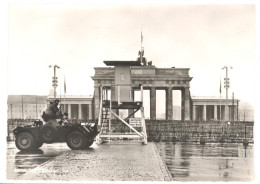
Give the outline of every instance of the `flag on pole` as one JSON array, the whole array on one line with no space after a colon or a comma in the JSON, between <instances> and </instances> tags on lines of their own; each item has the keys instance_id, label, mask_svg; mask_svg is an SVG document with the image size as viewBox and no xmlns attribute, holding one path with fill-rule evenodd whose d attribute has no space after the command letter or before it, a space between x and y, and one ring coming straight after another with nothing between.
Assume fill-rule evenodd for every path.
<instances>
[{"instance_id":1,"label":"flag on pole","mask_svg":"<svg viewBox=\"0 0 260 184\"><path fill-rule=\"evenodd\" d=\"M143 42L143 38L142 31L141 32L141 42Z\"/></svg>"},{"instance_id":2,"label":"flag on pole","mask_svg":"<svg viewBox=\"0 0 260 184\"><path fill-rule=\"evenodd\" d=\"M66 92L66 80L64 75L64 95Z\"/></svg>"},{"instance_id":3,"label":"flag on pole","mask_svg":"<svg viewBox=\"0 0 260 184\"><path fill-rule=\"evenodd\" d=\"M143 41L142 28L141 26L141 28L141 45Z\"/></svg>"}]
</instances>

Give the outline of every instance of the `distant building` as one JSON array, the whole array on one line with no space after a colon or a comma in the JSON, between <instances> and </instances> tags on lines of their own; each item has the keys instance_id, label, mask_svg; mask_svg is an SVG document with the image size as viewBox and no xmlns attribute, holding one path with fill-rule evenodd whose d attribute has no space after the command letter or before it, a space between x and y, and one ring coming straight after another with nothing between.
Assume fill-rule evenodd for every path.
<instances>
[{"instance_id":1,"label":"distant building","mask_svg":"<svg viewBox=\"0 0 260 184\"><path fill-rule=\"evenodd\" d=\"M192 101L192 120L197 121L219 120L225 120L225 111L226 99L220 99L219 97L201 96L193 96L191 97ZM230 98L228 100L228 121L232 121L232 120L236 121L239 119L237 115L239 103L239 100Z\"/></svg>"},{"instance_id":2,"label":"distant building","mask_svg":"<svg viewBox=\"0 0 260 184\"><path fill-rule=\"evenodd\" d=\"M56 98L60 100L61 111L64 112L62 113L67 112L68 114L68 118L71 119L81 119L86 120L93 119L93 96L91 95L67 95L60 98ZM54 96L48 96L47 99L48 104L49 102L54 100Z\"/></svg>"},{"instance_id":3,"label":"distant building","mask_svg":"<svg viewBox=\"0 0 260 184\"><path fill-rule=\"evenodd\" d=\"M8 95L8 101L7 99L8 109L8 119L39 119L45 110L47 106L47 102L46 100L47 96L26 95Z\"/></svg>"},{"instance_id":4,"label":"distant building","mask_svg":"<svg viewBox=\"0 0 260 184\"><path fill-rule=\"evenodd\" d=\"M41 119L42 114L46 109L49 102L54 100L53 96L22 95L9 95L7 103L8 107L8 119ZM191 96L191 104L192 120L197 121L220 120L224 120L225 116L225 99L221 99L217 97L203 96L205 97ZM94 100L92 95L66 95L65 97L59 98L62 112L67 112L70 119L81 119L85 120L94 119L94 105L93 100ZM228 102L229 110L229 121L231 121L234 113L234 121L254 121L254 111L252 107L245 103L239 104L239 99L234 99L234 101L230 98ZM182 108L179 106L173 106L173 120L181 120L181 112ZM166 119L165 113L161 114L157 114L157 119ZM234 110L232 109L234 104ZM221 110L221 116L220 113L220 108Z\"/></svg>"},{"instance_id":5,"label":"distant building","mask_svg":"<svg viewBox=\"0 0 260 184\"><path fill-rule=\"evenodd\" d=\"M7 103L8 105L8 119L41 119L42 114L46 109L49 102L54 100L53 96L46 96L26 95L10 95L9 94ZM67 96L60 98L56 98L60 100L61 109L63 113L66 112L69 114L69 118L72 119L84 119L88 120L93 118L93 96L89 95L89 96L85 95L83 96L71 95L67 95Z\"/></svg>"}]
</instances>

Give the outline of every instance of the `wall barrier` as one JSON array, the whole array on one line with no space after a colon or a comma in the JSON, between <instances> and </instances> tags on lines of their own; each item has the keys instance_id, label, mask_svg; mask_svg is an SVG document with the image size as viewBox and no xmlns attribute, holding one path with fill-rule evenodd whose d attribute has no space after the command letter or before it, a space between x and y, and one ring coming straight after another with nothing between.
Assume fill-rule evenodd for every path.
<instances>
[{"instance_id":1,"label":"wall barrier","mask_svg":"<svg viewBox=\"0 0 260 184\"><path fill-rule=\"evenodd\" d=\"M201 138L205 139L205 142L223 142L242 143L244 139L247 139L249 143L254 143L254 122L244 121L236 122L232 122L206 121L188 121L166 120L146 120L146 126L148 141L153 141L157 142L161 141L168 142L176 141L185 142L200 142ZM10 140L13 140L12 130L18 126L22 126L32 124L36 120L30 119L24 120L18 119L12 120L8 119L8 128L9 132ZM119 132L124 131L126 127L114 121L114 123ZM95 121L72 119L68 121L72 123L89 122L93 123Z\"/></svg>"},{"instance_id":2,"label":"wall barrier","mask_svg":"<svg viewBox=\"0 0 260 184\"><path fill-rule=\"evenodd\" d=\"M146 124L148 137L148 141L162 141L169 142L173 141L190 142L199 142L203 138L207 142L223 142L242 143L244 139L247 139L250 143L254 143L254 139L253 132L254 122L230 122L208 121L203 122L195 121L187 121L165 120L146 120Z\"/></svg>"}]
</instances>

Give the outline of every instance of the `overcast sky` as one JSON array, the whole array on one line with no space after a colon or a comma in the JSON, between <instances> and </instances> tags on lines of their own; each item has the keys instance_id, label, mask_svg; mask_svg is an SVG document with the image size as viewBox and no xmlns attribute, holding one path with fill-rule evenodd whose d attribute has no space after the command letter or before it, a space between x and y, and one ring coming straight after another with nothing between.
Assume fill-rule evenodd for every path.
<instances>
[{"instance_id":1,"label":"overcast sky","mask_svg":"<svg viewBox=\"0 0 260 184\"><path fill-rule=\"evenodd\" d=\"M54 71L47 66L56 64L62 67L57 72L59 79L58 95L61 87L63 92L63 80L66 75L67 95L93 95L93 80L89 77L94 75L94 67L105 66L103 60L136 60L140 44L141 26L143 31L143 44L145 52L145 57L157 67L163 67L190 68L190 75L193 79L190 84L190 91L192 96L219 96L220 78L222 78L222 96L225 96L224 85L225 70L220 69L225 65L234 67L229 71L230 83L230 97L233 91L236 98L253 103L254 99L255 45L255 5L136 5L103 5L43 4L32 5L28 4L15 4L9 6L8 71L8 94L32 94L47 95L52 86L51 79Z\"/></svg>"}]
</instances>

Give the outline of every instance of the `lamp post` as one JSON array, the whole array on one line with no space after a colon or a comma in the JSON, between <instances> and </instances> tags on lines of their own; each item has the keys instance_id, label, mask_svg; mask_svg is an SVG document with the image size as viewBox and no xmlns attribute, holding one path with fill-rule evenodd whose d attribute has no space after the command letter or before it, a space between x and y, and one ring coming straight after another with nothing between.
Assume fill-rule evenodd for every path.
<instances>
[{"instance_id":1,"label":"lamp post","mask_svg":"<svg viewBox=\"0 0 260 184\"><path fill-rule=\"evenodd\" d=\"M226 89L226 98L225 113L225 121L228 121L229 119L228 115L229 116L228 101L228 89L230 86L230 84L228 76L228 68L232 69L232 66L228 67L229 66L225 66L221 69L226 69L226 78L224 78L225 82L224 83L225 85L224 86Z\"/></svg>"},{"instance_id":2,"label":"lamp post","mask_svg":"<svg viewBox=\"0 0 260 184\"><path fill-rule=\"evenodd\" d=\"M56 76L56 68L60 69L58 68L61 68L57 65L55 65L53 66L54 70L54 77L52 78L53 80L52 79L53 84L52 85L54 88L54 101L56 98L56 89L58 85L58 79L57 81L58 78ZM53 67L51 66L53 65L49 65L49 68Z\"/></svg>"}]
</instances>

